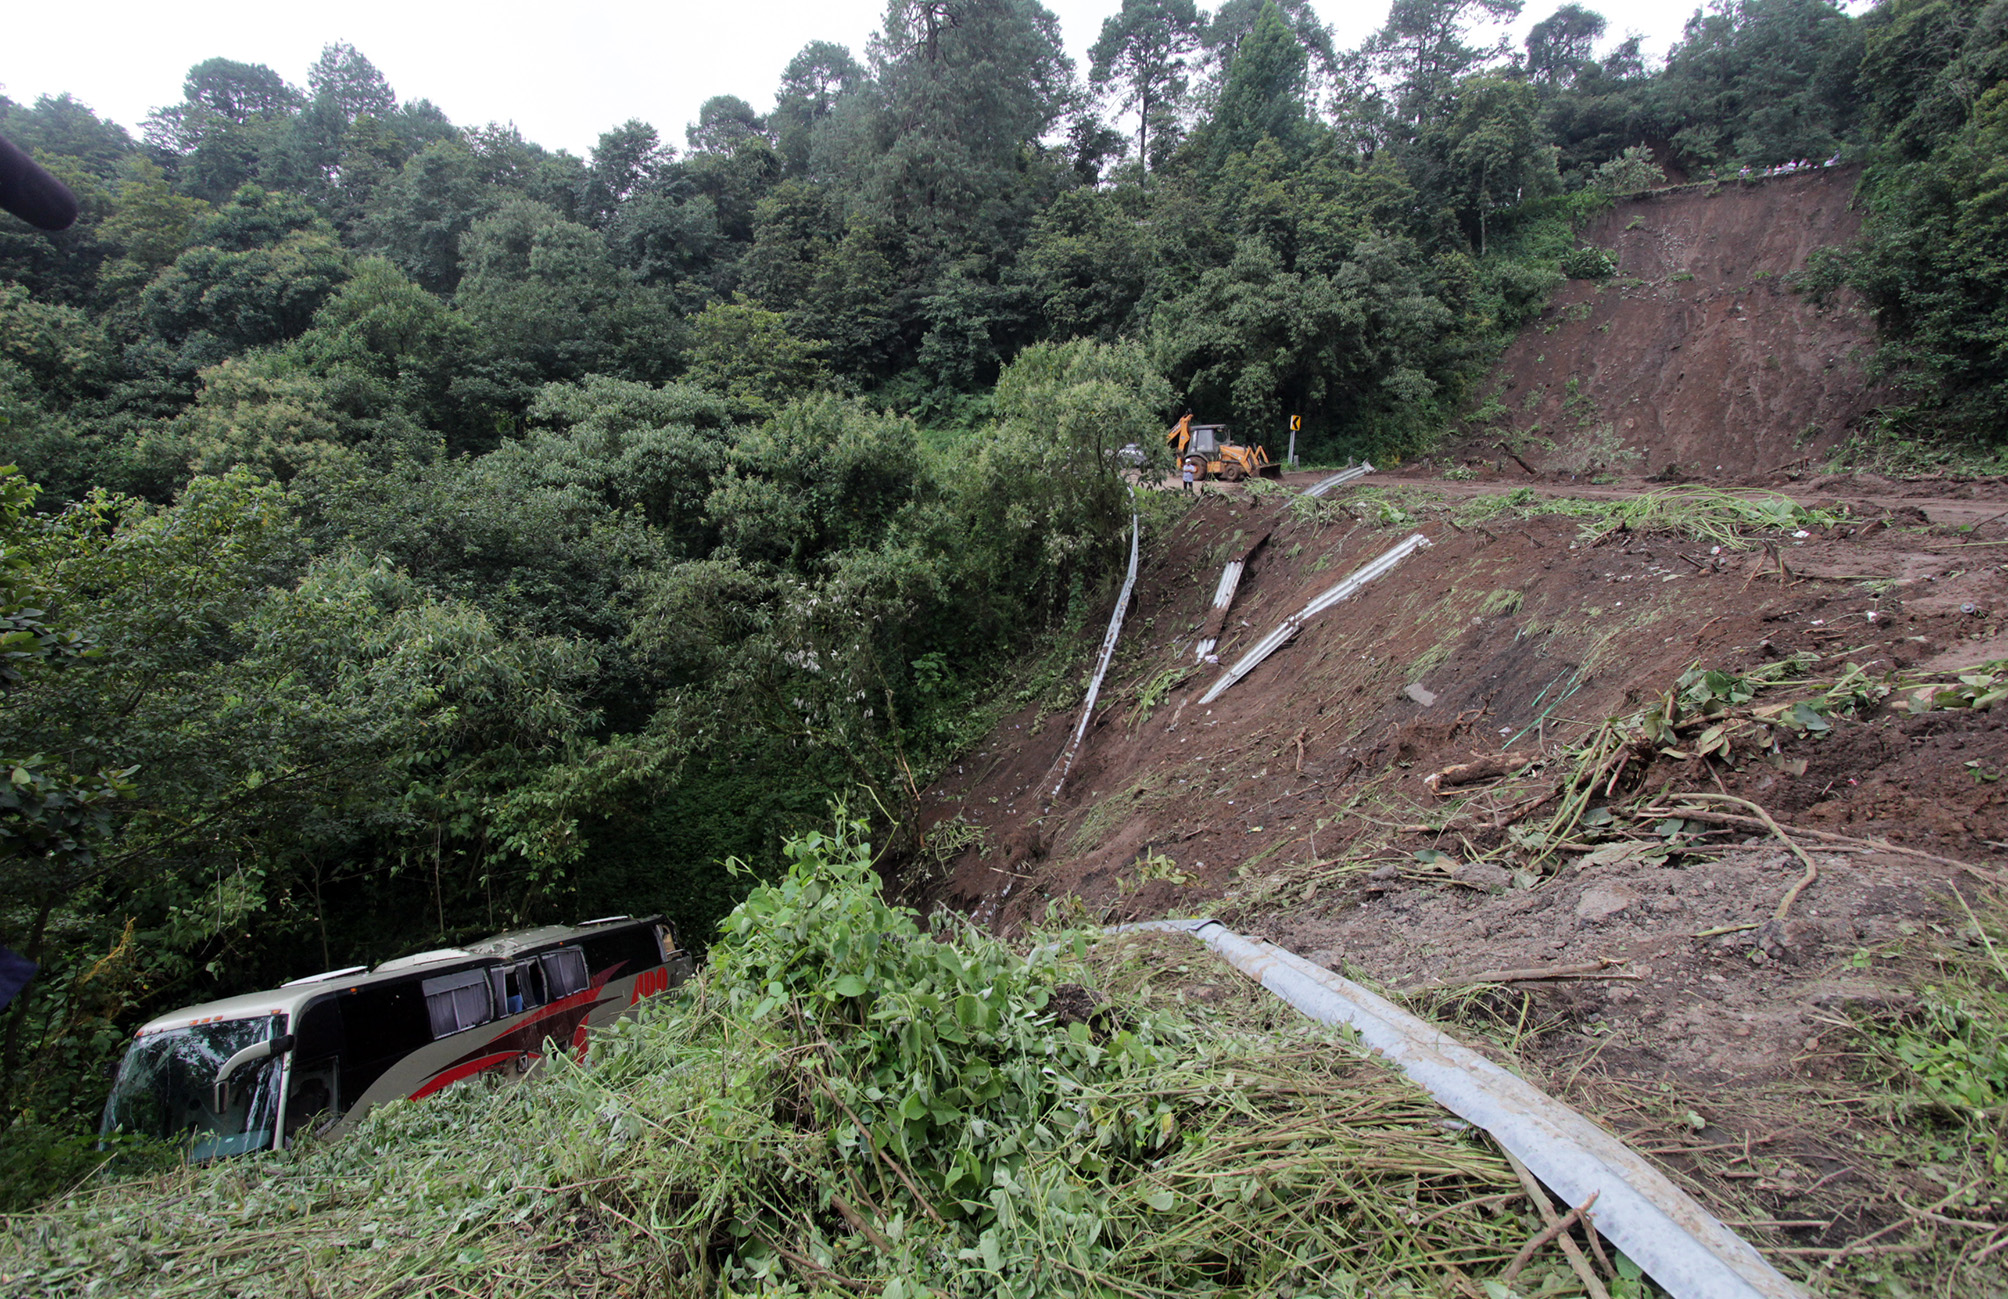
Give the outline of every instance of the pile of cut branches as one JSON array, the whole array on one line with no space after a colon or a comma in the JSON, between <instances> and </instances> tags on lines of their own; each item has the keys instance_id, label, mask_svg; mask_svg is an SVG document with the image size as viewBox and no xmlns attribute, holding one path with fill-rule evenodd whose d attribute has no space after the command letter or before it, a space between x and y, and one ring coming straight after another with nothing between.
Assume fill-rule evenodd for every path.
<instances>
[{"instance_id":1,"label":"pile of cut branches","mask_svg":"<svg viewBox=\"0 0 2008 1299\"><path fill-rule=\"evenodd\" d=\"M1388 776L1368 782L1337 818L1336 854L1252 881L1221 914L1230 918L1260 911L1282 897L1310 898L1345 879L1389 868L1411 881L1472 883L1474 864L1487 864L1520 887L1534 887L1572 861L1594 865L1628 859L1667 860L1705 854L1725 840L1767 833L1798 850L1797 838L1917 856L1960 869L1990 886L2004 883L1996 871L1879 840L1776 825L1760 807L1715 793L1679 793L1666 778L1646 778L1655 763L1721 764L1725 769L1756 761L1803 772L1805 761L1789 756L1790 745L1827 734L1842 720L1863 720L1886 710L1915 715L1937 711L1993 709L2008 699L2008 661L1990 661L1956 672L1925 676L1899 670L1876 672L1839 654L1823 659L1801 654L1737 674L1694 666L1643 709L1591 725L1586 738L1565 748L1475 756L1424 778L1438 808L1393 807L1401 821L1378 820L1355 810ZM1433 846L1408 852L1417 835L1428 835ZM1838 658L1841 666L1821 677L1813 673Z\"/></svg>"}]
</instances>

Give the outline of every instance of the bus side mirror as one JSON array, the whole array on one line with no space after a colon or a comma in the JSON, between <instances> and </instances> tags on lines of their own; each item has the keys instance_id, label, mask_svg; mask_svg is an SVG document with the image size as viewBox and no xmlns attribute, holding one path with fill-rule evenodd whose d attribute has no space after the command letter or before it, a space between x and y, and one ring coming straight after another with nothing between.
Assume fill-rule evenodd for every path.
<instances>
[{"instance_id":1,"label":"bus side mirror","mask_svg":"<svg viewBox=\"0 0 2008 1299\"><path fill-rule=\"evenodd\" d=\"M220 1115L229 1108L229 1080L246 1065L287 1053L294 1047L296 1038L293 1034L286 1034L242 1048L226 1060L217 1072L212 1089L212 1109Z\"/></svg>"}]
</instances>

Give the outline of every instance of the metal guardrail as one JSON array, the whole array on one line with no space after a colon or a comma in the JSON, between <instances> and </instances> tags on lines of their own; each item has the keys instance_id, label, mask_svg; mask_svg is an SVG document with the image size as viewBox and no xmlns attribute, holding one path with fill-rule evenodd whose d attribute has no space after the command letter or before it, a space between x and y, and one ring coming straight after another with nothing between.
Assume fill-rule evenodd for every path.
<instances>
[{"instance_id":1,"label":"metal guardrail","mask_svg":"<svg viewBox=\"0 0 2008 1299\"><path fill-rule=\"evenodd\" d=\"M1448 1110L1481 1128L1572 1206L1596 1197L1595 1226L1675 1299L1808 1299L1806 1291L1773 1268L1759 1252L1626 1145L1580 1113L1368 989L1277 946L1241 936L1209 919L1148 922L1114 927L1110 932L1129 930L1188 932L1312 1020L1352 1026L1366 1046L1383 1054Z\"/></svg>"},{"instance_id":2,"label":"metal guardrail","mask_svg":"<svg viewBox=\"0 0 2008 1299\"><path fill-rule=\"evenodd\" d=\"M1358 464L1320 481L1304 491L1302 495L1313 497L1321 497L1333 489L1375 472L1377 468L1367 461Z\"/></svg>"},{"instance_id":3,"label":"metal guardrail","mask_svg":"<svg viewBox=\"0 0 2008 1299\"><path fill-rule=\"evenodd\" d=\"M1058 798L1088 729L1103 681L1111 663L1128 605L1138 576L1139 563L1140 515L1134 510L1135 492L1131 487L1133 508L1131 544L1127 575L1117 600L1101 647L1099 663L1090 684L1075 731L1058 764L1059 773L1052 786L1050 797Z\"/></svg>"},{"instance_id":4,"label":"metal guardrail","mask_svg":"<svg viewBox=\"0 0 2008 1299\"><path fill-rule=\"evenodd\" d=\"M1349 598L1368 583L1389 571L1409 555L1432 544L1424 534L1416 533L1314 599L1267 634L1222 675L1198 702L1202 705L1210 704L1294 636L1310 618Z\"/></svg>"}]
</instances>

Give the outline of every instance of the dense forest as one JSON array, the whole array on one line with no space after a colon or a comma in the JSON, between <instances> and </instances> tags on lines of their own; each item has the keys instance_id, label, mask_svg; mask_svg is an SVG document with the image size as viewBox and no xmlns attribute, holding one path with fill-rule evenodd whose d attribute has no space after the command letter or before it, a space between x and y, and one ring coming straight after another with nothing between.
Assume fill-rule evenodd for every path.
<instances>
[{"instance_id":1,"label":"dense forest","mask_svg":"<svg viewBox=\"0 0 2008 1299\"><path fill-rule=\"evenodd\" d=\"M772 870L780 841L844 797L910 855L919 788L1003 707L1078 693L1073 633L1094 616L1130 514L1118 448L1161 450L1162 427L1185 408L1265 438L1301 413L1309 459L1414 453L1445 433L1496 350L1566 276L1610 271L1574 232L1617 193L1803 158L1863 161L1868 234L1815 269L1809 288L1865 296L1919 429L1990 438L2007 406L2008 1L1892 0L1855 17L1827 0L1719 2L1653 67L1588 8L1566 3L1515 45L1495 37L1520 0L1401 0L1359 49L1338 49L1308 0L1124 0L1079 69L1035 0L894 0L864 52L812 41L789 64L766 112L733 95L710 99L676 145L639 120L611 127L583 160L399 96L359 50L331 44L298 85L272 69L212 58L133 133L67 96L0 105L0 130L76 190L85 215L59 235L0 221L0 448L1 638L0 940L43 968L0 1022L0 1103L17 1151L91 1125L104 1069L137 1019L172 1006L535 919L663 909L698 946L747 884L723 860Z\"/></svg>"}]
</instances>

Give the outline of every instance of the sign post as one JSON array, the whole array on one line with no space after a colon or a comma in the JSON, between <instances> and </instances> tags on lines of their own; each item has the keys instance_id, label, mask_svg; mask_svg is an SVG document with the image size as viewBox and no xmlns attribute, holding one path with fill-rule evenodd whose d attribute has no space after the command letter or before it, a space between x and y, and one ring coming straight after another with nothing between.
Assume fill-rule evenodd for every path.
<instances>
[{"instance_id":1,"label":"sign post","mask_svg":"<svg viewBox=\"0 0 2008 1299\"><path fill-rule=\"evenodd\" d=\"M1289 420L1289 428L1290 434L1287 461L1291 468L1296 468L1298 463L1295 447L1297 433L1301 427L1301 416L1292 414Z\"/></svg>"}]
</instances>

